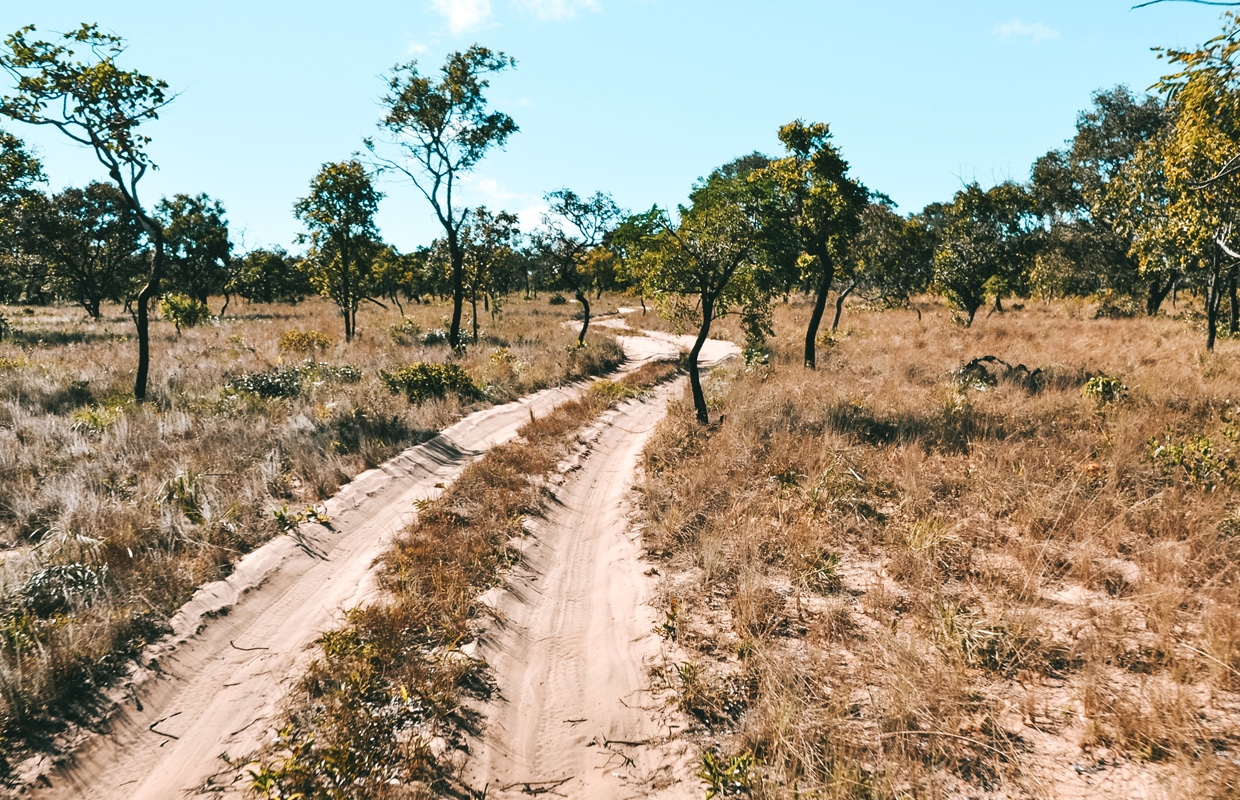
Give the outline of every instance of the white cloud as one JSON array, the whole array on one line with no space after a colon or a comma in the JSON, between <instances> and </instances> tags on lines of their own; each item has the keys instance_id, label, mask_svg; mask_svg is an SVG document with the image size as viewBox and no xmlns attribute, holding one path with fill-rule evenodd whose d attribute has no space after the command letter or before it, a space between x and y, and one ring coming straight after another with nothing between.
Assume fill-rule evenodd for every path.
<instances>
[{"instance_id":1,"label":"white cloud","mask_svg":"<svg viewBox=\"0 0 1240 800\"><path fill-rule=\"evenodd\" d=\"M426 54L429 48L426 44L416 41L411 40L406 47L407 54L416 56Z\"/></svg>"},{"instance_id":2,"label":"white cloud","mask_svg":"<svg viewBox=\"0 0 1240 800\"><path fill-rule=\"evenodd\" d=\"M580 10L602 11L597 0L517 0L517 6L543 20L555 20L560 21L574 18Z\"/></svg>"},{"instance_id":3,"label":"white cloud","mask_svg":"<svg viewBox=\"0 0 1240 800\"><path fill-rule=\"evenodd\" d=\"M432 0L432 5L435 11L445 18L451 31L456 34L475 27L488 19L491 13L491 0Z\"/></svg>"},{"instance_id":4,"label":"white cloud","mask_svg":"<svg viewBox=\"0 0 1240 800\"><path fill-rule=\"evenodd\" d=\"M1036 45L1048 40L1058 39L1061 35L1059 31L1041 22L1027 23L1018 18L1006 22L998 23L992 31L1001 39L1026 38Z\"/></svg>"}]
</instances>

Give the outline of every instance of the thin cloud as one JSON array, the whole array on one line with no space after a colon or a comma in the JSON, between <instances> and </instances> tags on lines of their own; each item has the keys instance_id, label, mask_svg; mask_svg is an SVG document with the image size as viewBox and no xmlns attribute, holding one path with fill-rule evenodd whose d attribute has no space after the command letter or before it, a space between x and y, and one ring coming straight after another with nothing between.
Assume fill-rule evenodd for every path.
<instances>
[{"instance_id":1,"label":"thin cloud","mask_svg":"<svg viewBox=\"0 0 1240 800\"><path fill-rule=\"evenodd\" d=\"M997 24L993 30L995 35L1004 40L1010 40L1016 38L1029 39L1035 46L1045 41L1058 39L1061 35L1060 31L1041 22L1027 23L1017 18Z\"/></svg>"},{"instance_id":2,"label":"thin cloud","mask_svg":"<svg viewBox=\"0 0 1240 800\"><path fill-rule=\"evenodd\" d=\"M491 16L491 0L432 0L432 5L435 11L445 18L452 33L459 33L477 27Z\"/></svg>"},{"instance_id":3,"label":"thin cloud","mask_svg":"<svg viewBox=\"0 0 1240 800\"><path fill-rule=\"evenodd\" d=\"M562 21L574 18L579 11L586 10L597 12L601 11L600 4L595 0L517 0L518 7L542 20L549 20Z\"/></svg>"},{"instance_id":4,"label":"thin cloud","mask_svg":"<svg viewBox=\"0 0 1240 800\"><path fill-rule=\"evenodd\" d=\"M428 52L429 47L425 44L417 41L410 41L406 48L407 55L422 55Z\"/></svg>"}]
</instances>

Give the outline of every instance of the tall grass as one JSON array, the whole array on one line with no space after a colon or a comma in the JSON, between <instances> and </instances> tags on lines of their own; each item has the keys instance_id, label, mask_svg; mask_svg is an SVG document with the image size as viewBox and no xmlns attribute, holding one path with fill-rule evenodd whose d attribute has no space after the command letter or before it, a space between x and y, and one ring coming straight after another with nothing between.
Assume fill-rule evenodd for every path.
<instances>
[{"instance_id":1,"label":"tall grass","mask_svg":"<svg viewBox=\"0 0 1240 800\"><path fill-rule=\"evenodd\" d=\"M817 373L800 369L797 335L809 311L796 303L779 308L772 366L718 372L712 402L725 421L711 430L698 427L688 404L676 405L646 451L647 549L666 561L661 592L674 644L664 673L684 709L699 719L708 776L726 758L738 759L752 795L760 798L1034 797L1087 794L1109 785L1143 796L1226 797L1240 790L1235 756L1240 745L1240 463L1240 361L1226 342L1211 356L1185 322L1170 319L1082 320L1073 308L1041 305L980 321L972 330L950 324L945 313L850 311ZM958 369L984 354L1042 371L1039 381L981 379Z\"/></svg>"},{"instance_id":2,"label":"tall grass","mask_svg":"<svg viewBox=\"0 0 1240 800\"><path fill-rule=\"evenodd\" d=\"M453 395L416 405L385 387L378 373L422 361L454 363L485 390L485 403L506 401L533 390L613 369L623 354L602 330L578 350L573 332L561 325L568 315L540 303L510 303L496 320L487 320L480 342L453 354L435 333L448 309L438 305L412 306L407 319L381 309L365 313L359 338L345 346L334 307L316 299L296 306L232 306L235 316L177 333L170 322L154 324L150 402L139 407L129 399L133 353L129 322L119 308L108 309L103 322L87 323L73 309L0 309L18 330L0 345L0 547L5 558L0 576L0 773L16 751L43 744L66 720L90 718L95 688L117 676L199 584L226 576L236 558L280 532L272 510L324 500L356 474L427 438L474 406Z\"/></svg>"}]
</instances>

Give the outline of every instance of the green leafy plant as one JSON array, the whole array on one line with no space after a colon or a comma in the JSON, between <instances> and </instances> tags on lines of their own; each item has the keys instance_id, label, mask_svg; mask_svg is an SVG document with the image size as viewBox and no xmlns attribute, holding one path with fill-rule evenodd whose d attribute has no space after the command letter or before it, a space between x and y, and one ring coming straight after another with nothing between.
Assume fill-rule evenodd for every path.
<instances>
[{"instance_id":1,"label":"green leafy plant","mask_svg":"<svg viewBox=\"0 0 1240 800\"><path fill-rule=\"evenodd\" d=\"M329 335L317 330L311 330L289 329L282 334L278 343L278 347L281 352L324 352L335 344L335 340Z\"/></svg>"},{"instance_id":2,"label":"green leafy plant","mask_svg":"<svg viewBox=\"0 0 1240 800\"><path fill-rule=\"evenodd\" d=\"M448 394L453 394L467 401L483 399L484 392L458 365L423 362L416 362L393 372L380 370L380 378L393 394L405 394L411 403L421 403L428 400L445 398Z\"/></svg>"},{"instance_id":3,"label":"green leafy plant","mask_svg":"<svg viewBox=\"0 0 1240 800\"><path fill-rule=\"evenodd\" d=\"M393 342L401 346L412 344L421 341L422 330L420 325L409 317L404 316L400 323L390 326L389 331L390 336Z\"/></svg>"},{"instance_id":4,"label":"green leafy plant","mask_svg":"<svg viewBox=\"0 0 1240 800\"><path fill-rule=\"evenodd\" d=\"M1127 397L1128 388L1120 379L1101 374L1090 378L1083 387L1081 393L1083 397L1094 399L1099 407L1122 401Z\"/></svg>"},{"instance_id":5,"label":"green leafy plant","mask_svg":"<svg viewBox=\"0 0 1240 800\"><path fill-rule=\"evenodd\" d=\"M194 299L183 293L170 293L165 295L160 299L158 308L161 316L166 320L173 322L179 334L183 328L194 327L210 319L210 313L206 304Z\"/></svg>"},{"instance_id":6,"label":"green leafy plant","mask_svg":"<svg viewBox=\"0 0 1240 800\"><path fill-rule=\"evenodd\" d=\"M751 771L755 763L754 755L747 750L736 755L725 756L713 750L708 750L703 753L702 768L698 774L706 786L706 800L719 796L735 796L750 795L753 787Z\"/></svg>"}]
</instances>

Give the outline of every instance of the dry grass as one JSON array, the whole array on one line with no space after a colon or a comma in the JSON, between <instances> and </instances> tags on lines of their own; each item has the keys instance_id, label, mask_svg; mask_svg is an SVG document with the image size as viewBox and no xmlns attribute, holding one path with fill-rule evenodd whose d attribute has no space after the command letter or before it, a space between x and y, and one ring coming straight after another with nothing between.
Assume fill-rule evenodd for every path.
<instances>
[{"instance_id":1,"label":"dry grass","mask_svg":"<svg viewBox=\"0 0 1240 800\"><path fill-rule=\"evenodd\" d=\"M753 756L735 790L764 798L1032 797L1228 797L1240 792L1240 473L1240 352L1225 342L1210 356L1189 323L1173 319L1084 320L1076 307L1040 305L983 320L970 330L950 324L946 311L869 313L852 309L816 373L800 369L798 339L809 310L795 303L779 308L773 367L717 373L711 402L726 421L715 429L699 428L688 405L674 406L646 455L647 547L664 564L665 634L678 642L664 676L711 743L712 764L733 756ZM1038 382L963 379L953 371L987 354L1044 370ZM1111 403L1085 384L1095 374L1119 378L1128 392Z\"/></svg>"},{"instance_id":2,"label":"dry grass","mask_svg":"<svg viewBox=\"0 0 1240 800\"><path fill-rule=\"evenodd\" d=\"M533 390L611 369L623 356L604 330L577 351L574 333L561 325L571 312L538 303L511 302L496 320L486 320L484 339L455 355L444 344L424 344L425 333L441 325L448 309L440 305L410 306L411 324L382 309L366 310L359 339L345 346L334 306L314 300L295 306L230 306L236 316L177 335L170 323L154 323L151 403L136 407L129 398L135 354L131 325L120 309L111 308L101 323L88 323L74 309L0 309L19 330L0 345L0 588L0 770L17 749L39 745L67 718L88 718L95 686L110 680L160 631L166 619L202 583L225 576L236 558L279 532L273 511L314 503L333 494L350 477L425 439L468 409L455 397L415 405L385 389L377 373L419 361L454 361L487 389L487 402L503 402ZM225 388L238 375L287 370L311 359L317 364L288 397L266 397Z\"/></svg>"},{"instance_id":3,"label":"dry grass","mask_svg":"<svg viewBox=\"0 0 1240 800\"><path fill-rule=\"evenodd\" d=\"M632 396L677 371L673 364L648 364L616 381L597 381L585 395L524 426L518 439L491 449L486 456L466 468L457 482L440 498L421 505L418 522L399 536L382 563L381 583L387 601L350 612L348 624L319 638L320 652L294 694L277 742L254 770L253 793L264 798L311 797L424 798L459 792L452 784L452 753L474 721L461 706L462 696L489 694L485 666L458 649L469 640L469 620L480 612L475 600L517 558L513 541L524 536L524 517L541 512L547 499L540 486L569 448L574 434L612 404Z\"/></svg>"}]
</instances>

